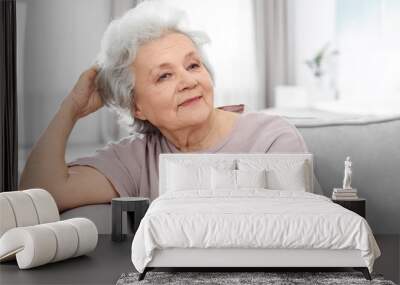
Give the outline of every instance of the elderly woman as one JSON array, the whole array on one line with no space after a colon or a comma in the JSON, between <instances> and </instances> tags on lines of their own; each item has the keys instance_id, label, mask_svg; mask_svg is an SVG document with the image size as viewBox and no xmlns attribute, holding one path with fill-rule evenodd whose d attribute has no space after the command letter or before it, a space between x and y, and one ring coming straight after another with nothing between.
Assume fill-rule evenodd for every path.
<instances>
[{"instance_id":1,"label":"elderly woman","mask_svg":"<svg viewBox=\"0 0 400 285\"><path fill-rule=\"evenodd\" d=\"M145 1L109 25L103 37L101 48L96 65L83 73L70 93L64 100L55 116L31 152L21 178L20 189L38 187L46 189L52 194L61 211L87 204L106 203L117 196L144 196L154 200L158 194L158 157L160 153L194 152L198 153L235 152L241 153L252 152L308 152L304 141L296 128L280 117L257 113L235 113L214 107L213 73L201 46L209 41L205 33L187 29L183 23L183 12L154 1ZM77 121L100 109L104 104L117 110L123 118L131 120L131 126L135 134L109 144L91 156L81 158L69 163L65 163L65 149L69 135Z\"/></svg>"}]
</instances>

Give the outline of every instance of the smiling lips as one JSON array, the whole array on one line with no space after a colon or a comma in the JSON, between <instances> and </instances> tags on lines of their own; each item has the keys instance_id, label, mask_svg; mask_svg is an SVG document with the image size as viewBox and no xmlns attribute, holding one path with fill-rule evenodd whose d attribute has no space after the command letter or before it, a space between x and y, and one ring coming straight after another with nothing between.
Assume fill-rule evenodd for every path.
<instances>
[{"instance_id":1,"label":"smiling lips","mask_svg":"<svg viewBox=\"0 0 400 285\"><path fill-rule=\"evenodd\" d=\"M178 107L185 106L191 105L190 104L198 101L202 96L196 96L198 97L194 97L190 99L189 99L178 105Z\"/></svg>"}]
</instances>

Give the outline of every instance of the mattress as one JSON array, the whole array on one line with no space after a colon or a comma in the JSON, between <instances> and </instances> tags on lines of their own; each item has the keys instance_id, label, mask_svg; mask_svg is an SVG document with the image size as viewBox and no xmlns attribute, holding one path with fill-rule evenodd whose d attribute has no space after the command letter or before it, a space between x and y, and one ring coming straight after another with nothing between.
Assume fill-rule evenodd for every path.
<instances>
[{"instance_id":1,"label":"mattress","mask_svg":"<svg viewBox=\"0 0 400 285\"><path fill-rule=\"evenodd\" d=\"M180 249L321 249L344 250L359 250L367 268L372 272L374 260L380 256L380 252L367 221L360 216L334 203L327 197L307 192L255 188L236 191L224 191L211 193L193 190L168 192L154 200L140 224L132 243L132 261L136 269L141 273L152 260L156 250L171 249L175 248Z\"/></svg>"}]
</instances>

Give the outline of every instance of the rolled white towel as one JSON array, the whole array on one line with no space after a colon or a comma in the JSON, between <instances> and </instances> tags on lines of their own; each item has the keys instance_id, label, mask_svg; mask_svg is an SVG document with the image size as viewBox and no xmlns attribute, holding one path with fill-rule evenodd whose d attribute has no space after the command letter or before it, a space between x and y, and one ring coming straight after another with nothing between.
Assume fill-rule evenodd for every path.
<instances>
[{"instance_id":1,"label":"rolled white towel","mask_svg":"<svg viewBox=\"0 0 400 285\"><path fill-rule=\"evenodd\" d=\"M50 193L42 189L27 189L29 190L5 192L0 193L0 211L1 215L0 224L0 237L11 228L18 227L30 226L45 223L59 221L60 219L58 209L54 200Z\"/></svg>"},{"instance_id":2,"label":"rolled white towel","mask_svg":"<svg viewBox=\"0 0 400 285\"><path fill-rule=\"evenodd\" d=\"M17 227L35 225L39 223L38 216L36 212L35 207L32 200L29 195L21 191L14 191L12 192L2 192L1 195L7 199L11 206L16 223Z\"/></svg>"},{"instance_id":3,"label":"rolled white towel","mask_svg":"<svg viewBox=\"0 0 400 285\"><path fill-rule=\"evenodd\" d=\"M18 265L20 269L25 269L45 264L51 261L57 249L57 243L53 233L49 228L38 225L33 226L12 228L4 234L0 239L0 261L11 260L16 257Z\"/></svg>"},{"instance_id":4,"label":"rolled white towel","mask_svg":"<svg viewBox=\"0 0 400 285\"><path fill-rule=\"evenodd\" d=\"M8 199L0 194L0 237L8 230L16 227L16 220L10 203Z\"/></svg>"},{"instance_id":5,"label":"rolled white towel","mask_svg":"<svg viewBox=\"0 0 400 285\"><path fill-rule=\"evenodd\" d=\"M50 229L52 233L50 234L55 235L57 244L57 248L54 256L51 262L54 262L66 259L74 256L78 248L79 244L79 237L78 233L75 229L71 227L71 224L64 221L57 222L45 224L42 226Z\"/></svg>"},{"instance_id":6,"label":"rolled white towel","mask_svg":"<svg viewBox=\"0 0 400 285\"><path fill-rule=\"evenodd\" d=\"M97 229L93 222L85 218L76 218L72 219L39 225L24 227L19 227L8 230L0 239L0 261L10 260L16 256L17 262L20 269L26 269L39 266L44 264L82 255L91 251L96 247L98 239L98 234Z\"/></svg>"},{"instance_id":7,"label":"rolled white towel","mask_svg":"<svg viewBox=\"0 0 400 285\"><path fill-rule=\"evenodd\" d=\"M84 218L75 218L64 220L64 222L72 225L76 230L78 234L78 245L73 257L76 257L82 255L95 249L98 239L98 233L97 229L95 225L91 220Z\"/></svg>"},{"instance_id":8,"label":"rolled white towel","mask_svg":"<svg viewBox=\"0 0 400 285\"><path fill-rule=\"evenodd\" d=\"M36 212L38 216L39 224L49 223L52 222L59 221L60 219L58 208L54 199L51 194L47 191L42 189L29 189L21 192L28 194L32 200L35 207Z\"/></svg>"}]
</instances>

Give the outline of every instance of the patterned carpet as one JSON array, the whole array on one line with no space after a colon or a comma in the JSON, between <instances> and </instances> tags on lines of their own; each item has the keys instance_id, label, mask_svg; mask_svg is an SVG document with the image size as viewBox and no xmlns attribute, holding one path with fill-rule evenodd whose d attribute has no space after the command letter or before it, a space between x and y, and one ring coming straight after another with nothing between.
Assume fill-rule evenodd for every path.
<instances>
[{"instance_id":1,"label":"patterned carpet","mask_svg":"<svg viewBox=\"0 0 400 285\"><path fill-rule=\"evenodd\" d=\"M193 284L211 284L215 285L220 284L224 285L243 284L291 285L304 284L326 284L330 285L363 284L395 285L394 281L384 280L383 275L371 274L372 281L366 280L361 272L157 272L151 271L146 274L145 280L138 281L139 273L130 273L122 274L116 284L121 285L146 284L155 284L159 285L168 284L176 285Z\"/></svg>"}]
</instances>

